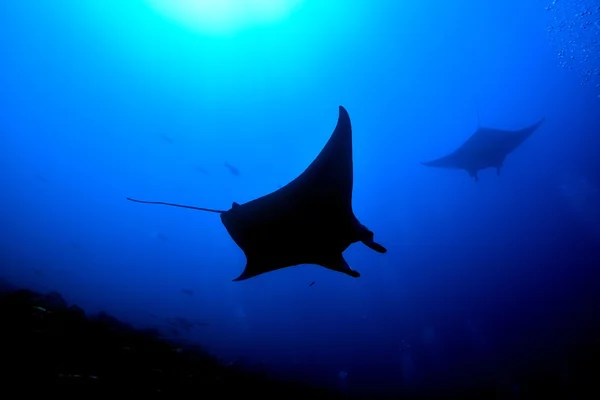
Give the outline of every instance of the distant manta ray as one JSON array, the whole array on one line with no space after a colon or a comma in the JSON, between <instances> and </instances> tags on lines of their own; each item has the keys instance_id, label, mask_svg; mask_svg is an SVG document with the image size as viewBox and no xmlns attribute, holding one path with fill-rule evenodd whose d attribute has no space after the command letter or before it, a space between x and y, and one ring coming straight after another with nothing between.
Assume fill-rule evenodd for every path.
<instances>
[{"instance_id":1,"label":"distant manta ray","mask_svg":"<svg viewBox=\"0 0 600 400\"><path fill-rule=\"evenodd\" d=\"M479 181L478 174L479 171L487 168L496 168L498 176L499 175L507 155L513 151L518 147L544 122L545 118L543 118L532 125L522 129L513 131L479 127L473 135L461 146L456 150L448 155L432 161L426 162L422 162L423 165L442 168L466 170L475 181Z\"/></svg>"},{"instance_id":2,"label":"distant manta ray","mask_svg":"<svg viewBox=\"0 0 600 400\"><path fill-rule=\"evenodd\" d=\"M381 254L387 250L374 241L374 233L358 221L354 214L352 206L353 176L352 143L352 131L350 119L346 110L340 105L336 128L325 146L317 157L304 172L291 182L276 191L241 205L234 202L230 210L224 211L169 203L126 199L134 202L165 205L219 213L223 224L232 238L245 254L247 261L244 271L234 281L245 280L267 272L302 264L313 264L357 278L361 275L348 265L342 254L350 245L359 241Z\"/></svg>"}]
</instances>

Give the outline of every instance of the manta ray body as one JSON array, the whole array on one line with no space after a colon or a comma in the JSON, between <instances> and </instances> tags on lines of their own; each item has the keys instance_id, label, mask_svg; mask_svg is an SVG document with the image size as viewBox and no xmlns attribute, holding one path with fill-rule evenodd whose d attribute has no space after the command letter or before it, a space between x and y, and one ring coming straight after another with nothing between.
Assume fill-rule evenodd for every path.
<instances>
[{"instance_id":1,"label":"manta ray body","mask_svg":"<svg viewBox=\"0 0 600 400\"><path fill-rule=\"evenodd\" d=\"M509 154L517 148L544 122L544 117L534 124L519 130L502 130L490 128L480 127L475 132L466 142L453 152L445 156L435 160L421 163L424 165L434 167L465 170L475 181L479 181L478 171L488 168L495 168L499 176L508 153Z\"/></svg>"},{"instance_id":2,"label":"manta ray body","mask_svg":"<svg viewBox=\"0 0 600 400\"><path fill-rule=\"evenodd\" d=\"M360 277L359 273L349 266L342 254L350 245L359 241L381 254L387 250L374 241L374 234L356 218L352 208L353 170L352 128L349 116L345 108L340 105L337 126L323 149L306 170L290 183L271 193L243 204L233 203L231 209L224 211L170 203L145 201L127 198L134 202L166 205L219 213L222 222L230 236L245 254L247 261L244 271L234 281L246 280L255 276L280 269L303 264L313 264L354 277Z\"/></svg>"}]
</instances>

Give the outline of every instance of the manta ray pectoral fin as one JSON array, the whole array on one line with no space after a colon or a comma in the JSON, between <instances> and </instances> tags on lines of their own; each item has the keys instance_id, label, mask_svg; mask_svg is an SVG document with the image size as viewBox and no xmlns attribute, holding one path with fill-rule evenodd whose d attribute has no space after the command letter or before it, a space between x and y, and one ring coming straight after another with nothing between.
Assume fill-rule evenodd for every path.
<instances>
[{"instance_id":1,"label":"manta ray pectoral fin","mask_svg":"<svg viewBox=\"0 0 600 400\"><path fill-rule=\"evenodd\" d=\"M420 163L425 166L443 168L447 168L451 169L458 168L458 163L460 160L455 152L454 152L447 155L437 159Z\"/></svg>"},{"instance_id":2,"label":"manta ray pectoral fin","mask_svg":"<svg viewBox=\"0 0 600 400\"><path fill-rule=\"evenodd\" d=\"M360 273L350 268L350 267L343 257L340 253L338 256L328 257L327 259L320 262L317 264L326 268L337 272L341 272L353 277L356 278L360 277Z\"/></svg>"}]
</instances>

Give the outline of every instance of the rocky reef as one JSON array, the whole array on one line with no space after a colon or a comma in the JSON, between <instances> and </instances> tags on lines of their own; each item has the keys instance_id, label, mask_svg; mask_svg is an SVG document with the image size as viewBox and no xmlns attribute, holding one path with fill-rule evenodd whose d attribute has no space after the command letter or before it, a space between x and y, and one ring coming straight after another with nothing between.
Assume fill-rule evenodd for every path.
<instances>
[{"instance_id":1,"label":"rocky reef","mask_svg":"<svg viewBox=\"0 0 600 400\"><path fill-rule=\"evenodd\" d=\"M69 306L59 293L42 294L23 289L18 290L6 281L0 280L0 315L2 319L0 338L3 392L40 395L104 395L115 394L201 396L208 398L239 395L281 399L289 396L318 397L323 399L337 397L327 392L293 383L279 381L234 365L224 365L199 347L185 346L161 339L157 331L136 329L103 312L89 318L81 308L74 305Z\"/></svg>"}]
</instances>

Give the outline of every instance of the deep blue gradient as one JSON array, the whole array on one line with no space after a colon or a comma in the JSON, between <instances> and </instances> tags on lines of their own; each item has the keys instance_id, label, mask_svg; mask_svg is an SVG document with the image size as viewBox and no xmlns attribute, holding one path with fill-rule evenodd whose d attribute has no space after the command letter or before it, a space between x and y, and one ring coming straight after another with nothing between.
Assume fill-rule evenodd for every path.
<instances>
[{"instance_id":1,"label":"deep blue gradient","mask_svg":"<svg viewBox=\"0 0 600 400\"><path fill-rule=\"evenodd\" d=\"M494 382L516 392L526 374L541 370L565 380L577 373L577 357L597 332L590 325L598 313L600 249L600 12L592 0L486 1L305 0L287 19L225 35L204 35L158 13L141 0L0 1L0 276L35 290L56 290L91 313L104 310L139 327L161 327L167 336L201 344L227 362L234 362L352 393L436 390ZM354 211L389 251L377 255L360 243L349 247L344 256L362 275L359 280L314 266L288 268L241 282L230 282L244 270L245 258L214 214L127 202L129 197L224 209L270 192L297 177L319 152L335 126L338 104L347 107L354 128ZM545 124L508 158L499 178L493 170L482 171L477 184L463 171L428 168L419 163L453 151L481 125L516 130L546 116ZM198 324L192 330L175 332L170 321L179 316ZM239 169L239 176L232 174L225 163Z\"/></svg>"}]
</instances>

